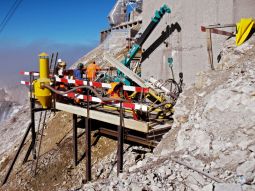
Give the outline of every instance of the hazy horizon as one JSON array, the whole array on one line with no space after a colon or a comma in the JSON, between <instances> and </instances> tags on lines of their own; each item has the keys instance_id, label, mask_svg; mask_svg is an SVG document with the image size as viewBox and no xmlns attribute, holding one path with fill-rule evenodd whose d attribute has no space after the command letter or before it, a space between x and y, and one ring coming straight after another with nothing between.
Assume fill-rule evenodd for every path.
<instances>
[{"instance_id":1,"label":"hazy horizon","mask_svg":"<svg viewBox=\"0 0 255 191\"><path fill-rule=\"evenodd\" d=\"M0 46L0 65L2 68L0 71L0 85L4 87L4 84L14 86L24 77L18 73L21 71L38 71L38 55L42 52L46 52L50 58L53 52L56 56L56 52L58 52L58 57L66 61L69 67L70 66L81 57L88 52L94 48L98 44L84 45L71 45L55 43L56 44L50 44L35 43L24 46L14 47L13 46L9 47L8 46L4 48Z\"/></svg>"}]
</instances>

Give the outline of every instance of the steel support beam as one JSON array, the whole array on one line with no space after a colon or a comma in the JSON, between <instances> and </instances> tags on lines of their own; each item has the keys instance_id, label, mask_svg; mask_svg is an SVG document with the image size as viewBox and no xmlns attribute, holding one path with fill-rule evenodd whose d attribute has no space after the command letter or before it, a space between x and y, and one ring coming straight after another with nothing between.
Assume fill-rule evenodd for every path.
<instances>
[{"instance_id":1,"label":"steel support beam","mask_svg":"<svg viewBox=\"0 0 255 191\"><path fill-rule=\"evenodd\" d=\"M86 182L91 181L91 130L89 118L90 117L89 114L90 110L89 109L89 99L87 99L87 115L85 123L86 135ZM87 90L87 97L89 97L89 90Z\"/></svg>"},{"instance_id":2,"label":"steel support beam","mask_svg":"<svg viewBox=\"0 0 255 191\"><path fill-rule=\"evenodd\" d=\"M32 140L31 145L32 143L32 149L33 159L36 159L36 150L35 146L36 140L35 123L35 110L34 112L35 106L35 99L31 98L30 97L31 101L30 99L31 105L31 130Z\"/></svg>"},{"instance_id":3,"label":"steel support beam","mask_svg":"<svg viewBox=\"0 0 255 191\"><path fill-rule=\"evenodd\" d=\"M33 147L32 142L31 142L28 149L23 161L23 164L27 162Z\"/></svg>"},{"instance_id":4,"label":"steel support beam","mask_svg":"<svg viewBox=\"0 0 255 191\"><path fill-rule=\"evenodd\" d=\"M31 143L24 158L23 163L24 164L28 159L30 155L31 151L32 151L34 161L36 158L36 150L35 146L36 140L35 123L35 112L37 112L37 110L35 108L35 99L31 97L30 98L30 107L31 115L30 113L31 117L31 126L30 131L31 129L31 134L32 138L31 139ZM32 92L31 95L32 97ZM32 91L31 89L30 91Z\"/></svg>"},{"instance_id":5,"label":"steel support beam","mask_svg":"<svg viewBox=\"0 0 255 191\"><path fill-rule=\"evenodd\" d=\"M78 164L78 152L77 137L77 115L75 114L73 114L73 147L74 161L74 165L77 166Z\"/></svg>"},{"instance_id":6,"label":"steel support beam","mask_svg":"<svg viewBox=\"0 0 255 191\"><path fill-rule=\"evenodd\" d=\"M123 114L122 101L120 104L120 123L118 129L118 147L117 154L118 152L117 165L117 174L122 173L123 171L123 151L124 137L124 133L122 124L123 122Z\"/></svg>"},{"instance_id":7,"label":"steel support beam","mask_svg":"<svg viewBox=\"0 0 255 191\"><path fill-rule=\"evenodd\" d=\"M152 148L156 147L157 145L157 143L153 140L149 140L145 138L140 137L132 135L131 135L127 133L126 135L125 133L124 139L125 137L124 141L126 141L134 143L145 146ZM99 128L99 129L98 133L103 136L110 137L118 138L118 132L116 131L105 128Z\"/></svg>"}]
</instances>

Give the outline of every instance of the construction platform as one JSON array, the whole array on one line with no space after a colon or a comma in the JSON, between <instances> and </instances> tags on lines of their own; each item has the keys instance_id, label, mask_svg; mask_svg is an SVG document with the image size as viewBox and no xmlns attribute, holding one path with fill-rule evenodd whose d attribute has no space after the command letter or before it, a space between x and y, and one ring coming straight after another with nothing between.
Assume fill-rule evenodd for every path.
<instances>
[{"instance_id":1,"label":"construction platform","mask_svg":"<svg viewBox=\"0 0 255 191\"><path fill-rule=\"evenodd\" d=\"M169 124L160 125L155 123L149 122L138 121L133 119L123 118L123 127L140 132L146 133L150 133L155 130L165 129L166 126L169 126ZM119 116L118 116L108 113L101 111L94 110L90 110L90 112L89 117L92 119L105 122L111 124L115 125L119 125ZM59 110L78 115L85 117L87 117L87 109L81 107L63 103L57 102L56 103L56 109Z\"/></svg>"},{"instance_id":2,"label":"construction platform","mask_svg":"<svg viewBox=\"0 0 255 191\"><path fill-rule=\"evenodd\" d=\"M125 142L132 142L146 146L155 147L165 133L171 129L171 122L167 123L161 124L154 122L145 122L123 117L122 125L125 130ZM94 128L99 131L99 133L104 135L113 137L117 137L117 127L120 123L120 116L116 115L117 114L108 113L104 111L95 110L89 109L89 117L90 119L98 121L109 124L110 125L104 125L104 129L103 127ZM56 102L55 108L58 110L63 111L83 117L87 117L87 108L82 107L64 103Z\"/></svg>"}]
</instances>

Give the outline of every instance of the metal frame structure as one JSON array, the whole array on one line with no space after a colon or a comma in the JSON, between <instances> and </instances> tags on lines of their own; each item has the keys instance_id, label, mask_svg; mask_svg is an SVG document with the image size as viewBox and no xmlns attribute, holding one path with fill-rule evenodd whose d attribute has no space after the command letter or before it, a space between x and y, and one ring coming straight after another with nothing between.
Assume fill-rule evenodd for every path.
<instances>
[{"instance_id":1,"label":"metal frame structure","mask_svg":"<svg viewBox=\"0 0 255 191\"><path fill-rule=\"evenodd\" d=\"M85 146L86 162L86 182L91 181L92 177L91 172L91 145L92 147L91 140L91 129L90 108L90 104L89 99L87 102L86 115L83 116L85 121L85 130L86 142ZM120 116L119 121L120 123L118 127L118 148L117 166L117 170L118 174L122 172L123 170L123 156L124 136L124 129L122 125L123 121L122 103L121 102L120 112ZM73 113L73 145L74 165L77 166L78 164L78 143L77 131L78 125L78 115ZM87 94L89 94L89 91L87 91Z\"/></svg>"},{"instance_id":2,"label":"metal frame structure","mask_svg":"<svg viewBox=\"0 0 255 191\"><path fill-rule=\"evenodd\" d=\"M117 174L123 172L123 150L124 142L128 143L132 143L149 147L154 148L157 144L156 140L160 137L172 127L170 126L166 127L161 130L157 129L151 130L152 126L149 126L149 124L129 119L125 119L123 113L123 103L124 102L120 101L119 116L119 124L115 123L118 127L117 129L101 128L96 128L97 131L96 136L105 136L111 138L117 138L118 142L117 153ZM91 117L97 120L99 119L94 116L97 115L94 110L90 110L90 102L87 98L87 108L82 108L77 106L73 106L57 102L52 105L57 107L52 110L58 109L69 112L73 114L73 151L74 165L77 166L78 164L78 138L77 134L78 122L78 115L79 115L85 118L85 123L84 123L86 131L85 130L86 138L85 150L86 156L86 181L91 181L91 131ZM31 133L31 143L26 153L23 163L27 162L31 152L33 160L38 160L36 154L35 144L36 142L35 119L35 112L46 111L47 109L40 108L36 108L35 105L36 99L34 98L33 89L30 85L30 98L31 122L27 129L16 153L6 174L2 184L5 184L7 181L22 149L30 131ZM32 84L33 80L33 74L30 74L30 84ZM139 129L139 124L144 126L145 130L144 128ZM132 125L138 125L138 127L132 127ZM89 96L89 91L87 91L87 96ZM53 101L57 101L54 98ZM110 113L105 115L111 115Z\"/></svg>"}]
</instances>

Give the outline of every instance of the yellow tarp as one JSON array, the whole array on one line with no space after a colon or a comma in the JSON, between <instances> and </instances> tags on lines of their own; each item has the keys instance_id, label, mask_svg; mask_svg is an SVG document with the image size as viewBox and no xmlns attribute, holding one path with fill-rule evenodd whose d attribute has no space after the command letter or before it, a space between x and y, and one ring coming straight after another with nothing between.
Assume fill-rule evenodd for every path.
<instances>
[{"instance_id":1,"label":"yellow tarp","mask_svg":"<svg viewBox=\"0 0 255 191\"><path fill-rule=\"evenodd\" d=\"M254 20L251 18L242 18L239 23L235 24L237 25L236 44L238 46L244 43L251 31L254 25Z\"/></svg>"}]
</instances>

